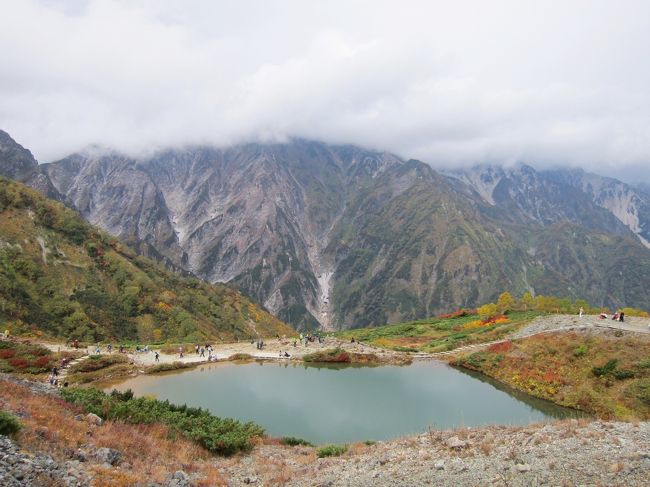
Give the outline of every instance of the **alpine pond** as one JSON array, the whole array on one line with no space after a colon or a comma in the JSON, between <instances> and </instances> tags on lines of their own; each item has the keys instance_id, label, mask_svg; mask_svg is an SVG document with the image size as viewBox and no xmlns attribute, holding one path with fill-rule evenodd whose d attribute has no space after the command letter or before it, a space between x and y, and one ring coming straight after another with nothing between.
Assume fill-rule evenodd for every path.
<instances>
[{"instance_id":1,"label":"alpine pond","mask_svg":"<svg viewBox=\"0 0 650 487\"><path fill-rule=\"evenodd\" d=\"M271 436L296 436L317 444L333 442L337 443L368 440L382 440L426 431L428 427L441 428L495 424L525 424L557 418L575 417L580 413L511 390L480 375L466 373L438 362L423 362L404 367L394 366L367 367L307 366L303 364L256 362L241 365L231 364L205 365L195 369L178 373L139 376L116 385L117 390L132 389L136 395L154 395L159 399L167 399L173 403L206 408L218 416L235 418L261 424Z\"/></svg>"}]
</instances>

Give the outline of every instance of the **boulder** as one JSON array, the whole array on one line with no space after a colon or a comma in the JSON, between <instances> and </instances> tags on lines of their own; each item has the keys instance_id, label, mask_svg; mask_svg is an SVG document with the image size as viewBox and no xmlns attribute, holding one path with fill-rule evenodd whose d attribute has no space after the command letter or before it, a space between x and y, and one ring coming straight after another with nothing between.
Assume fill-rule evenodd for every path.
<instances>
[{"instance_id":1,"label":"boulder","mask_svg":"<svg viewBox=\"0 0 650 487\"><path fill-rule=\"evenodd\" d=\"M116 465L120 462L121 458L121 454L119 451L109 448L103 447L97 449L94 455L99 461L106 463L112 466Z\"/></svg>"},{"instance_id":2,"label":"boulder","mask_svg":"<svg viewBox=\"0 0 650 487\"><path fill-rule=\"evenodd\" d=\"M456 436L453 436L446 441L446 445L450 448L455 449L462 449L467 447L467 442L462 440Z\"/></svg>"},{"instance_id":3,"label":"boulder","mask_svg":"<svg viewBox=\"0 0 650 487\"><path fill-rule=\"evenodd\" d=\"M93 424L98 426L102 424L103 422L102 418L101 418L97 415L93 413L88 413L85 417L86 421L90 424Z\"/></svg>"}]
</instances>

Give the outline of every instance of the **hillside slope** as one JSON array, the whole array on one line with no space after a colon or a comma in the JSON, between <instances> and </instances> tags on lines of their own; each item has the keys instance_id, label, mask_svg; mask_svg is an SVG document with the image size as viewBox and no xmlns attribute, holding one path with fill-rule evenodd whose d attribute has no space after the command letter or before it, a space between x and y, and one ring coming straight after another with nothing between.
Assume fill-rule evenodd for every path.
<instances>
[{"instance_id":1,"label":"hillside slope","mask_svg":"<svg viewBox=\"0 0 650 487\"><path fill-rule=\"evenodd\" d=\"M144 257L138 256L116 239L90 226L75 212L16 182L0 178L0 327L14 332L36 329L53 336L93 341L111 339L138 339L143 341L223 339L244 338L290 333L291 329L234 290L224 285L211 285L194 278L187 278L163 269L157 264Z\"/></svg>"}]
</instances>

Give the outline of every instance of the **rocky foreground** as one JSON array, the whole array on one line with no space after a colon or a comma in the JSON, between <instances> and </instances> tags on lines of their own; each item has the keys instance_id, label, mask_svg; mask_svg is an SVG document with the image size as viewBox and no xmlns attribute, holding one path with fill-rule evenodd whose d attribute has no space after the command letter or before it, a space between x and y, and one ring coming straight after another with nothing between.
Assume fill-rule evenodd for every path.
<instances>
[{"instance_id":1,"label":"rocky foreground","mask_svg":"<svg viewBox=\"0 0 650 487\"><path fill-rule=\"evenodd\" d=\"M229 459L214 459L222 476L219 484L231 485L344 486L403 486L424 485L449 486L522 486L540 485L559 486L646 486L650 484L650 423L606 423L598 421L572 420L558 423L515 428L505 427L435 431L414 437L367 446L363 444L352 445L349 451L341 457L319 459L310 447L287 447L276 445L260 445L251 454ZM48 454L23 452L8 438L0 435L0 484L7 487L54 485L79 486L92 484L92 474L85 471L91 459L81 458L58 462ZM163 485L174 486L195 485L199 478L181 469L192 470L191 465L178 465L178 471L171 472ZM128 464L113 451L99 449L92 455L103 460L103 468L110 468L110 458L116 457L114 469L128 469ZM140 485L162 485L143 481Z\"/></svg>"}]
</instances>

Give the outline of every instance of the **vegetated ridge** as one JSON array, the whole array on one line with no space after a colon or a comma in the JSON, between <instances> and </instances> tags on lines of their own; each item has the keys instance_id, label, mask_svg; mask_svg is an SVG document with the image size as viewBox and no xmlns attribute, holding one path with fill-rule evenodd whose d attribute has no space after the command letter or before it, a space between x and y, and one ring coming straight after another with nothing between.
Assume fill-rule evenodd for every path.
<instances>
[{"instance_id":1,"label":"vegetated ridge","mask_svg":"<svg viewBox=\"0 0 650 487\"><path fill-rule=\"evenodd\" d=\"M197 341L207 339L234 339L290 333L290 328L227 285L213 285L163 269L160 265L143 256L138 256L120 241L91 226L72 210L19 183L0 178L0 327L13 333L39 331L55 337L88 341L127 339L155 342L167 340Z\"/></svg>"}]
</instances>

